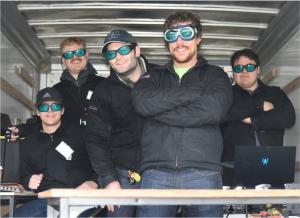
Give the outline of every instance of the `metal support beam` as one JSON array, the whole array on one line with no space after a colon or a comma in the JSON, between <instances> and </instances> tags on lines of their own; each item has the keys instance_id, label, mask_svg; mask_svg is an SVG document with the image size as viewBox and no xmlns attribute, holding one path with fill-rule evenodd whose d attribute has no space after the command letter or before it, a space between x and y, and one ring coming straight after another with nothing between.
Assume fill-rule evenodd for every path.
<instances>
[{"instance_id":1,"label":"metal support beam","mask_svg":"<svg viewBox=\"0 0 300 218\"><path fill-rule=\"evenodd\" d=\"M262 82L266 84L270 83L278 74L278 69L277 71L274 67L272 70L265 74L263 78L262 77Z\"/></svg>"},{"instance_id":2,"label":"metal support beam","mask_svg":"<svg viewBox=\"0 0 300 218\"><path fill-rule=\"evenodd\" d=\"M297 77L289 83L284 87L281 89L287 94L288 94L295 90L296 89L300 86L300 76Z\"/></svg>"},{"instance_id":3,"label":"metal support beam","mask_svg":"<svg viewBox=\"0 0 300 218\"><path fill-rule=\"evenodd\" d=\"M190 10L197 11L210 11L233 12L248 13L273 14L278 14L278 9L262 7L254 7L226 5L227 4L221 5L214 5L213 3L209 4L179 4L157 3L124 3L122 4L118 3L103 1L105 2L94 3L94 2L88 3L84 2L84 3L79 2L79 3L68 4L64 3L49 3L48 5L42 4L26 5L20 4L18 8L22 11L31 10L65 10L76 9L93 10L97 9L114 10L117 8L121 11L124 10L148 10L146 11L153 10L177 10L175 11L181 10L186 11Z\"/></svg>"},{"instance_id":4,"label":"metal support beam","mask_svg":"<svg viewBox=\"0 0 300 218\"><path fill-rule=\"evenodd\" d=\"M24 81L31 87L34 88L36 84L36 83L33 77L22 67L15 66L15 73Z\"/></svg>"},{"instance_id":5,"label":"metal support beam","mask_svg":"<svg viewBox=\"0 0 300 218\"><path fill-rule=\"evenodd\" d=\"M1 77L0 78L0 88L9 95L14 98L19 102L29 109L29 110L34 111L35 109L34 103L24 95L17 89L7 81Z\"/></svg>"}]
</instances>

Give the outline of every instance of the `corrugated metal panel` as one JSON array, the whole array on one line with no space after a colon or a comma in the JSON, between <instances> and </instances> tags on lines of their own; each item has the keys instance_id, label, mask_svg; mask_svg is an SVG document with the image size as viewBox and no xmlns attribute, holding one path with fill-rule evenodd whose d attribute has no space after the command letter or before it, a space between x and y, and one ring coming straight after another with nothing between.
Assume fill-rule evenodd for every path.
<instances>
[{"instance_id":1,"label":"corrugated metal panel","mask_svg":"<svg viewBox=\"0 0 300 218\"><path fill-rule=\"evenodd\" d=\"M91 53L91 61L104 62L103 58L99 56L100 45L108 32L114 29L126 29L137 37L144 54L149 60L154 62L163 63L169 58L167 49L164 46L162 35L162 26L165 19L175 11L190 11L199 15L202 21L203 27L203 36L204 40L200 48L201 52L206 58L220 63L227 62L234 51L246 47L251 47L259 40L259 36L267 29L269 24L278 14L283 5L283 1L237 1L152 1L147 1L50 1L17 2L18 8L23 14L27 20L29 25L34 29L38 37L52 56L54 63L59 63L59 43L64 38L72 36L79 36L86 39L88 48Z\"/></svg>"}]
</instances>

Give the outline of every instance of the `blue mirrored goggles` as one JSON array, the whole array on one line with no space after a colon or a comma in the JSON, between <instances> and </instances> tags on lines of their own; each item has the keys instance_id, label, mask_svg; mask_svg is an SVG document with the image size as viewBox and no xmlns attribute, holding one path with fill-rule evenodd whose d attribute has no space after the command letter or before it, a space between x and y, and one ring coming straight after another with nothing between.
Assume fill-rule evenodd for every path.
<instances>
[{"instance_id":1,"label":"blue mirrored goggles","mask_svg":"<svg viewBox=\"0 0 300 218\"><path fill-rule=\"evenodd\" d=\"M137 45L131 44L130 45L126 45L122 46L116 50L107 50L104 54L105 57L107 61L112 60L115 58L116 58L118 52L121 55L126 55L130 53L135 47Z\"/></svg>"},{"instance_id":2,"label":"blue mirrored goggles","mask_svg":"<svg viewBox=\"0 0 300 218\"><path fill-rule=\"evenodd\" d=\"M62 55L63 58L68 60L73 58L74 57L74 53L77 57L81 57L85 55L86 53L86 49L84 48L79 48L79 49L71 51L64 52Z\"/></svg>"},{"instance_id":3,"label":"blue mirrored goggles","mask_svg":"<svg viewBox=\"0 0 300 218\"><path fill-rule=\"evenodd\" d=\"M170 43L175 42L178 38L179 35L184 41L188 41L193 39L196 35L197 33L197 29L190 26L186 26L184 27L183 27L175 29L167 29L164 33L164 37L165 41L169 42Z\"/></svg>"},{"instance_id":4,"label":"blue mirrored goggles","mask_svg":"<svg viewBox=\"0 0 300 218\"><path fill-rule=\"evenodd\" d=\"M40 104L39 104L37 108L39 112L48 112L50 107L53 112L60 111L62 110L63 106L63 104L61 103L53 103L50 105L44 103Z\"/></svg>"},{"instance_id":5,"label":"blue mirrored goggles","mask_svg":"<svg viewBox=\"0 0 300 218\"><path fill-rule=\"evenodd\" d=\"M254 70L258 67L256 65L252 64L248 64L246 65L237 65L233 67L233 71L236 73L240 73L243 72L244 68L247 72L251 72L256 71Z\"/></svg>"}]
</instances>

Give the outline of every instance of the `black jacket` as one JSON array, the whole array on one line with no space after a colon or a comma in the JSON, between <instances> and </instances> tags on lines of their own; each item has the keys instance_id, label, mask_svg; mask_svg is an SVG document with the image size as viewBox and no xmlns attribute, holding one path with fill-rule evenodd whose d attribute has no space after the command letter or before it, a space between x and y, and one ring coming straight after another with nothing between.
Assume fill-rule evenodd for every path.
<instances>
[{"instance_id":1,"label":"black jacket","mask_svg":"<svg viewBox=\"0 0 300 218\"><path fill-rule=\"evenodd\" d=\"M83 132L80 127L68 126L62 124L53 134L49 134L41 132L36 132L29 136L25 139L20 141L20 171L22 184L27 189L29 189L28 185L30 177L34 174L43 174L42 182L37 190L38 192L53 188L74 188L86 181L91 180L97 182L96 175L92 169L85 146ZM55 149L62 141L63 141L74 150L71 160L66 160L66 158Z\"/></svg>"},{"instance_id":2,"label":"black jacket","mask_svg":"<svg viewBox=\"0 0 300 218\"><path fill-rule=\"evenodd\" d=\"M87 70L81 71L79 75L77 80L74 79L66 69L61 76L61 81L53 86L58 89L62 95L64 103L65 111L63 116L63 120L78 125L80 124L80 119L85 122L87 113L87 108L92 94L95 88L104 78L96 75L96 71L92 65L88 62Z\"/></svg>"},{"instance_id":3,"label":"black jacket","mask_svg":"<svg viewBox=\"0 0 300 218\"><path fill-rule=\"evenodd\" d=\"M252 94L236 85L233 88L233 103L229 113L228 121L222 125L222 133L224 140L224 146L223 161L234 161L234 147L240 145L246 145L255 146L256 144L255 132L256 132L260 145L275 146L282 146L285 129L293 126L295 122L295 111L291 102L283 91L278 87L264 85L259 79L259 84L257 89ZM264 112L263 109L263 104L264 100L270 102L274 105L274 109ZM241 120L251 117L252 125L242 123Z\"/></svg>"},{"instance_id":4,"label":"black jacket","mask_svg":"<svg viewBox=\"0 0 300 218\"><path fill-rule=\"evenodd\" d=\"M142 118L136 114L131 101L131 96L132 88L120 80L115 72L111 71L111 75L100 84L95 90L89 106L86 131L87 137L86 136L87 147L93 167L98 175L100 184L104 187L111 182L118 179L116 168L127 169L137 169L139 154L140 140L142 129ZM142 64L148 68L150 65L146 63Z\"/></svg>"},{"instance_id":5,"label":"black jacket","mask_svg":"<svg viewBox=\"0 0 300 218\"><path fill-rule=\"evenodd\" d=\"M65 111L63 117L62 115L62 120L66 122L71 123L78 126L81 125L85 125L86 118L87 112L87 108L92 94L95 88L104 78L96 75L97 72L89 62L87 65L87 70L81 71L76 81L70 74L67 69L62 72L61 81L53 86L59 90L63 97ZM21 124L17 126L19 129L19 133L21 137L25 137L29 135L35 131L39 131L40 121L39 116L31 123Z\"/></svg>"},{"instance_id":6,"label":"black jacket","mask_svg":"<svg viewBox=\"0 0 300 218\"><path fill-rule=\"evenodd\" d=\"M147 75L143 76L135 86L133 92L133 103L135 108L139 113L148 118L145 122L142 138L141 169L143 170L150 167L160 167L176 169L178 168L195 167L206 169L217 170L221 169L220 165L222 150L222 140L219 125L223 120L230 107L232 98L232 93L230 80L221 68L212 65L208 65L205 59L200 57L196 65L189 70L182 78L181 81L174 71L172 61L164 66L156 68Z\"/></svg>"}]
</instances>

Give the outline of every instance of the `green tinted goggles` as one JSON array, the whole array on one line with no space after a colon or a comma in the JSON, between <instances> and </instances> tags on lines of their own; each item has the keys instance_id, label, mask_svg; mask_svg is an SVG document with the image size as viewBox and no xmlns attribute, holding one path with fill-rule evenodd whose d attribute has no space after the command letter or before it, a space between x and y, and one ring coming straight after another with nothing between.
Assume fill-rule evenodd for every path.
<instances>
[{"instance_id":1,"label":"green tinted goggles","mask_svg":"<svg viewBox=\"0 0 300 218\"><path fill-rule=\"evenodd\" d=\"M75 54L77 57L81 57L85 55L86 53L86 49L84 48L79 48L79 49L71 51L68 51L62 54L62 56L63 58L68 60L73 58Z\"/></svg>"},{"instance_id":2,"label":"green tinted goggles","mask_svg":"<svg viewBox=\"0 0 300 218\"><path fill-rule=\"evenodd\" d=\"M243 72L244 68L247 72L251 72L256 71L254 70L258 67L256 65L252 64L248 64L246 65L237 65L233 67L233 71L236 73L240 73Z\"/></svg>"},{"instance_id":3,"label":"green tinted goggles","mask_svg":"<svg viewBox=\"0 0 300 218\"><path fill-rule=\"evenodd\" d=\"M50 107L53 112L54 112L62 110L63 106L63 104L61 103L53 103L50 105L43 103L41 104L39 104L37 108L39 112L48 112Z\"/></svg>"},{"instance_id":4,"label":"green tinted goggles","mask_svg":"<svg viewBox=\"0 0 300 218\"><path fill-rule=\"evenodd\" d=\"M129 45L125 45L121 47L116 50L107 50L104 54L105 57L107 61L112 60L115 58L116 58L118 52L121 55L126 55L130 53L135 47L135 45L131 44Z\"/></svg>"}]
</instances>

